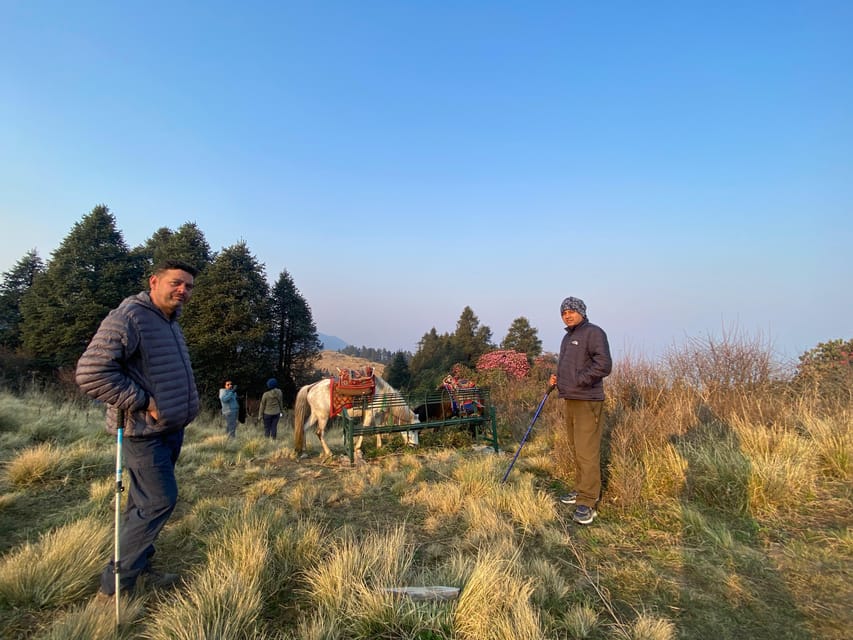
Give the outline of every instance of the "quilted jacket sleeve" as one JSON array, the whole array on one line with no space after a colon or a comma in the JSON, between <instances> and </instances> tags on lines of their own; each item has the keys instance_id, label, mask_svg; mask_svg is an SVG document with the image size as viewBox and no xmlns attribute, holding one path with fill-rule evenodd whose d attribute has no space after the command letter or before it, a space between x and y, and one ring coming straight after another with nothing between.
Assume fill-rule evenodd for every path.
<instances>
[{"instance_id":1,"label":"quilted jacket sleeve","mask_svg":"<svg viewBox=\"0 0 853 640\"><path fill-rule=\"evenodd\" d=\"M119 308L111 312L103 321L77 364L76 373L76 381L82 391L92 398L125 411L133 411L144 409L148 402L148 395L141 385L128 374L127 363L138 347L139 335L134 324L128 316Z\"/></svg>"}]
</instances>

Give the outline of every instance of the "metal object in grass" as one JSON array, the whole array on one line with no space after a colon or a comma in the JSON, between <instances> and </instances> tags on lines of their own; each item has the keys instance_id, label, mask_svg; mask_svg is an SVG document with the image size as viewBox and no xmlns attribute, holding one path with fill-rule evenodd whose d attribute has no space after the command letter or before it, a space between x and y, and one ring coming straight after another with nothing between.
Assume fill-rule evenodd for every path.
<instances>
[{"instance_id":1,"label":"metal object in grass","mask_svg":"<svg viewBox=\"0 0 853 640\"><path fill-rule=\"evenodd\" d=\"M505 483L521 451L521 450L530 434L534 425L540 414L549 395L555 387L555 385L550 385L542 399L533 417L527 430L524 435L518 448L507 470L502 479L501 484Z\"/></svg>"}]
</instances>

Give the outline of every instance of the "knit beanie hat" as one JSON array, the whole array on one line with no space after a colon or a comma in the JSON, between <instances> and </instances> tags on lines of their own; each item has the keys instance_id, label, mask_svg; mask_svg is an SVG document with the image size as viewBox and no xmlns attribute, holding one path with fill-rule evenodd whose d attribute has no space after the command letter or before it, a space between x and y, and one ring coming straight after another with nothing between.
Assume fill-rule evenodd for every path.
<instances>
[{"instance_id":1,"label":"knit beanie hat","mask_svg":"<svg viewBox=\"0 0 853 640\"><path fill-rule=\"evenodd\" d=\"M567 310L571 310L577 312L585 318L587 317L587 309L585 304L581 299L574 297L567 297L562 301L560 308L560 314Z\"/></svg>"},{"instance_id":2,"label":"knit beanie hat","mask_svg":"<svg viewBox=\"0 0 853 640\"><path fill-rule=\"evenodd\" d=\"M272 378L268 379L266 384L267 384L268 389L272 389L276 387L277 387L277 381L275 378Z\"/></svg>"}]
</instances>

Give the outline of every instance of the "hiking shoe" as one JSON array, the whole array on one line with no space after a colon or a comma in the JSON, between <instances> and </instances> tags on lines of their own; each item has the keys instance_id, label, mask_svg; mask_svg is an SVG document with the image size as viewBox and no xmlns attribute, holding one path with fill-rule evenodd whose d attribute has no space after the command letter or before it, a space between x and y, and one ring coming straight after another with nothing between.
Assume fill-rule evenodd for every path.
<instances>
[{"instance_id":1,"label":"hiking shoe","mask_svg":"<svg viewBox=\"0 0 853 640\"><path fill-rule=\"evenodd\" d=\"M577 499L577 491L572 491L565 495L559 497L559 501L564 504L571 505L575 504Z\"/></svg>"},{"instance_id":2,"label":"hiking shoe","mask_svg":"<svg viewBox=\"0 0 853 640\"><path fill-rule=\"evenodd\" d=\"M573 515L574 522L584 525L591 524L597 515L596 509L583 505L579 505L576 509Z\"/></svg>"}]
</instances>

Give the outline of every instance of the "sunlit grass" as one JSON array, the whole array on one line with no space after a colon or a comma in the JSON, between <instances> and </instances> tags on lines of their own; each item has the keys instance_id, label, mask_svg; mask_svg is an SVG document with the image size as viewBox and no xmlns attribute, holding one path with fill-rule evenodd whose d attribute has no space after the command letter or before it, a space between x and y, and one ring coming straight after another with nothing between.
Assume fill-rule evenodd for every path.
<instances>
[{"instance_id":1,"label":"sunlit grass","mask_svg":"<svg viewBox=\"0 0 853 640\"><path fill-rule=\"evenodd\" d=\"M64 474L65 467L67 463L60 448L51 444L41 444L21 451L6 464L5 475L8 482L14 487L23 488L61 478Z\"/></svg>"},{"instance_id":2,"label":"sunlit grass","mask_svg":"<svg viewBox=\"0 0 853 640\"><path fill-rule=\"evenodd\" d=\"M107 523L85 518L44 534L37 542L25 544L12 550L0 559L0 607L29 608L38 609L63 606L77 602L91 591L96 578L104 567L112 539Z\"/></svg>"}]
</instances>

